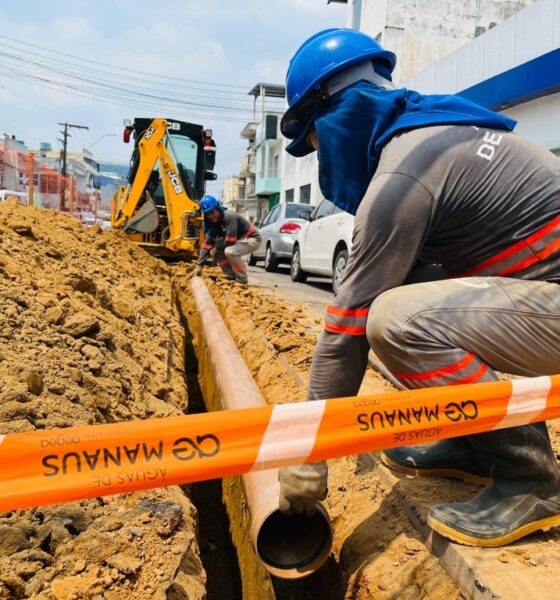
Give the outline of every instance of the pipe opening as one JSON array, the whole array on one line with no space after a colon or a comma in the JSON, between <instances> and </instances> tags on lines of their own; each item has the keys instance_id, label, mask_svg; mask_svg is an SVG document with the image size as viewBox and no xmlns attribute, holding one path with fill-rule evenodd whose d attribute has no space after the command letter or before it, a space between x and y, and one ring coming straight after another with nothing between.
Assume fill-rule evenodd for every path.
<instances>
[{"instance_id":1,"label":"pipe opening","mask_svg":"<svg viewBox=\"0 0 560 600\"><path fill-rule=\"evenodd\" d=\"M317 512L311 517L300 515L285 516L277 509L266 519L262 525L257 538L257 551L262 560L275 569L300 569L309 565L331 550L332 534L329 524L322 512Z\"/></svg>"}]
</instances>

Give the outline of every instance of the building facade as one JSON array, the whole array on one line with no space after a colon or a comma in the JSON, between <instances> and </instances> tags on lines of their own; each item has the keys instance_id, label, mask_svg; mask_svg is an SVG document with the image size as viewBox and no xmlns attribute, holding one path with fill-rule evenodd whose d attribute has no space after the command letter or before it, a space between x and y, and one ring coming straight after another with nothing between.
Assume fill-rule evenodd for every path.
<instances>
[{"instance_id":1,"label":"building facade","mask_svg":"<svg viewBox=\"0 0 560 600\"><path fill-rule=\"evenodd\" d=\"M348 0L347 26L366 32L380 42L382 46L396 53L399 59L394 74L394 79L397 83L408 79L416 73L469 42L534 2L536 0L437 0Z\"/></svg>"},{"instance_id":2,"label":"building facade","mask_svg":"<svg viewBox=\"0 0 560 600\"><path fill-rule=\"evenodd\" d=\"M416 81L415 75L438 61L444 62L459 48L470 46L486 35L496 35L492 32L499 24L527 6L534 4L535 0L347 0L347 26L364 32L378 40L383 47L394 52L398 58L394 79L397 84L404 81L404 85L414 88ZM319 167L316 153L295 161L284 152L284 163L282 171L281 201L300 201L299 190L310 188L311 205L317 205L322 199L318 180ZM433 93L454 93L443 76L437 87L423 86L419 91L434 89ZM430 79L432 71L428 69L424 78ZM493 54L499 53L500 49L492 49ZM467 71L471 68L465 64L462 68ZM538 0L538 5L548 0Z\"/></svg>"},{"instance_id":3,"label":"building facade","mask_svg":"<svg viewBox=\"0 0 560 600\"><path fill-rule=\"evenodd\" d=\"M465 46L412 77L407 85L423 93L454 93L472 100L488 108L502 112L518 121L516 132L560 155L560 39L560 0L539 0L506 21L475 39Z\"/></svg>"},{"instance_id":4,"label":"building facade","mask_svg":"<svg viewBox=\"0 0 560 600\"><path fill-rule=\"evenodd\" d=\"M249 142L246 153L241 160L239 177L245 180L244 201L240 210L245 216L260 222L271 208L277 204L280 200L283 152L282 137L280 131L280 120L283 112L277 108L279 101L283 102L285 95L285 86L280 84L258 83L248 93L254 97L254 109L253 120L246 125L241 132L241 137Z\"/></svg>"},{"instance_id":5,"label":"building facade","mask_svg":"<svg viewBox=\"0 0 560 600\"><path fill-rule=\"evenodd\" d=\"M222 194L222 202L225 207L236 212L242 213L244 209L245 197L245 189L246 179L240 176L232 176L225 179Z\"/></svg>"}]
</instances>

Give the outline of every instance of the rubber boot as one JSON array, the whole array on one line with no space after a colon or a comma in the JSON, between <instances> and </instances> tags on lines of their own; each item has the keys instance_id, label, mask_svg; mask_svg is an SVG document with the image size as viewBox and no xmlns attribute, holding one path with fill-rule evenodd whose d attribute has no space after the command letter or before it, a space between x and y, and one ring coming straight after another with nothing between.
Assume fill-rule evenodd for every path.
<instances>
[{"instance_id":1,"label":"rubber boot","mask_svg":"<svg viewBox=\"0 0 560 600\"><path fill-rule=\"evenodd\" d=\"M396 448L384 451L380 456L383 463L392 470L412 476L435 477L449 477L480 485L487 485L491 480L491 463L477 452L465 437L443 440L430 444Z\"/></svg>"},{"instance_id":2,"label":"rubber boot","mask_svg":"<svg viewBox=\"0 0 560 600\"><path fill-rule=\"evenodd\" d=\"M428 523L434 530L453 541L467 545L485 547L497 547L511 543L535 531L549 529L560 524L560 472L551 447L546 424L539 423L495 431L468 437L469 441L480 451L486 453L493 461L493 481L469 502L435 505L429 512Z\"/></svg>"}]
</instances>

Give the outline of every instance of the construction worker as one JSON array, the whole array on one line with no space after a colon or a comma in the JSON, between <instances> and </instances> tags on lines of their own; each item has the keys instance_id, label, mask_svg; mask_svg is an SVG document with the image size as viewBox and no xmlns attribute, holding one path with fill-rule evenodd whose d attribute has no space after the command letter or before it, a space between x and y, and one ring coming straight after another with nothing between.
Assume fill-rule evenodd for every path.
<instances>
[{"instance_id":1,"label":"construction worker","mask_svg":"<svg viewBox=\"0 0 560 600\"><path fill-rule=\"evenodd\" d=\"M253 252L258 249L261 243L261 237L258 230L242 216L223 207L216 197L209 195L205 195L200 202L200 207L204 217L205 240L202 245L195 274L200 275L203 267L210 257L211 250L215 247L217 263L224 273L227 279L236 281L243 284L248 284L247 267L242 257Z\"/></svg>"},{"instance_id":2,"label":"construction worker","mask_svg":"<svg viewBox=\"0 0 560 600\"><path fill-rule=\"evenodd\" d=\"M496 381L496 370L522 376L550 375L560 371L560 161L552 154L512 133L515 121L455 96L423 96L407 89L395 89L390 78L397 58L362 32L336 28L315 34L296 51L287 73L288 108L281 125L284 135L293 140L286 151L300 157L318 149L320 186L324 196L355 216L352 251L342 285L332 305L327 307L325 328L313 354L308 400L357 395L365 371L370 347L407 388ZM476 546L502 546L537 530L560 524L560 474L544 422L442 441L426 446L387 450L382 458L390 467L414 475L448 475L487 485L469 502L440 504L430 508L428 524L450 540ZM280 509L286 513L313 513L317 501L327 494L327 468L324 462L280 469ZM418 261L441 266L448 279L404 285ZM531 398L537 416L543 399ZM516 425L514 410L506 423Z\"/></svg>"}]
</instances>

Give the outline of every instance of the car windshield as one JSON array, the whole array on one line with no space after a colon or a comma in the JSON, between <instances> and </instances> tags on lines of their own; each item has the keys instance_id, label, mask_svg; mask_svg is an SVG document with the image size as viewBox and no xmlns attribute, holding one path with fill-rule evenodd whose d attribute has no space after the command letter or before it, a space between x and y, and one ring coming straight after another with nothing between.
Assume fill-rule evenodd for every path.
<instances>
[{"instance_id":1,"label":"car windshield","mask_svg":"<svg viewBox=\"0 0 560 600\"><path fill-rule=\"evenodd\" d=\"M286 218L298 218L299 211L304 210L310 210L313 208L309 205L305 204L301 204L287 203L286 208L285 214Z\"/></svg>"}]
</instances>

